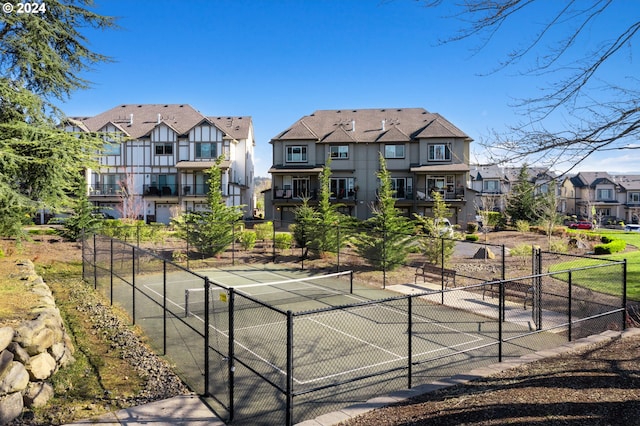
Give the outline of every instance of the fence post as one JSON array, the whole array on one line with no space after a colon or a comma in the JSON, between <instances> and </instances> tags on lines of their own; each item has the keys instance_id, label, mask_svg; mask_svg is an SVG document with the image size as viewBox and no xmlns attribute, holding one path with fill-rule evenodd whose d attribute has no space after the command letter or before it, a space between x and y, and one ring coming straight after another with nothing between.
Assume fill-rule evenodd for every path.
<instances>
[{"instance_id":1,"label":"fence post","mask_svg":"<svg viewBox=\"0 0 640 426\"><path fill-rule=\"evenodd\" d=\"M498 349L498 361L502 363L503 351L503 342L504 338L503 333L504 312L505 306L505 293L504 289L505 285L505 281L500 279L499 288L498 323L499 344Z\"/></svg>"},{"instance_id":2,"label":"fence post","mask_svg":"<svg viewBox=\"0 0 640 426\"><path fill-rule=\"evenodd\" d=\"M286 368L287 372L286 391L286 425L289 426L293 425L293 343L293 316L292 311L288 310L287 313L287 342L286 340L287 348L287 363Z\"/></svg>"},{"instance_id":3,"label":"fence post","mask_svg":"<svg viewBox=\"0 0 640 426\"><path fill-rule=\"evenodd\" d=\"M569 270L568 275L568 341L572 341L572 270Z\"/></svg>"},{"instance_id":4,"label":"fence post","mask_svg":"<svg viewBox=\"0 0 640 426\"><path fill-rule=\"evenodd\" d=\"M273 263L277 262L276 261L276 249L275 245L276 239L276 227L275 222L276 221L272 222L273 236L272 245L272 249Z\"/></svg>"},{"instance_id":5,"label":"fence post","mask_svg":"<svg viewBox=\"0 0 640 426\"><path fill-rule=\"evenodd\" d=\"M210 368L209 349L210 327L209 313L210 307L209 298L210 288L210 284L209 277L205 275L204 284L204 306L205 310L204 315L204 329L205 327L204 337L204 394L209 396L209 378Z\"/></svg>"},{"instance_id":6,"label":"fence post","mask_svg":"<svg viewBox=\"0 0 640 426\"><path fill-rule=\"evenodd\" d=\"M132 324L135 325L136 323L136 284L135 273L136 275L135 266L136 262L135 255L135 250L136 250L135 246L132 246Z\"/></svg>"},{"instance_id":7,"label":"fence post","mask_svg":"<svg viewBox=\"0 0 640 426\"><path fill-rule=\"evenodd\" d=\"M407 362L408 360L407 368L408 374L407 381L407 385L408 389L412 389L412 302L413 298L410 296L406 299L408 299L408 328L407 332L408 338L408 345Z\"/></svg>"},{"instance_id":8,"label":"fence post","mask_svg":"<svg viewBox=\"0 0 640 426\"><path fill-rule=\"evenodd\" d=\"M86 281L85 260L85 237L86 239L85 233L85 229L83 226L81 233L81 244L82 264L82 279Z\"/></svg>"},{"instance_id":9,"label":"fence post","mask_svg":"<svg viewBox=\"0 0 640 426\"><path fill-rule=\"evenodd\" d=\"M626 257L623 261L623 288L622 307L623 311L622 312L622 329L625 330L627 325L627 268L627 260Z\"/></svg>"},{"instance_id":10,"label":"fence post","mask_svg":"<svg viewBox=\"0 0 640 426\"><path fill-rule=\"evenodd\" d=\"M94 284L94 289L97 289L97 279L98 281L97 274L97 250L96 239L96 235L94 232L93 237L93 256Z\"/></svg>"},{"instance_id":11,"label":"fence post","mask_svg":"<svg viewBox=\"0 0 640 426\"><path fill-rule=\"evenodd\" d=\"M166 260L163 260L163 355L167 355L167 279Z\"/></svg>"},{"instance_id":12,"label":"fence post","mask_svg":"<svg viewBox=\"0 0 640 426\"><path fill-rule=\"evenodd\" d=\"M234 289L232 286L229 290L229 295L228 304L229 302L228 317L228 359L229 403L229 422L233 421L234 415L234 396L235 374L234 358L235 356L234 351L235 327L234 323L235 303L235 294Z\"/></svg>"},{"instance_id":13,"label":"fence post","mask_svg":"<svg viewBox=\"0 0 640 426\"><path fill-rule=\"evenodd\" d=\"M340 226L341 225L337 224L337 242L336 240L337 246L337 261L336 272L340 272Z\"/></svg>"},{"instance_id":14,"label":"fence post","mask_svg":"<svg viewBox=\"0 0 640 426\"><path fill-rule=\"evenodd\" d=\"M113 238L110 238L110 305L113 306L113 290L114 288L113 283L113 279L114 271L113 273L114 266L113 257L114 259L113 252Z\"/></svg>"}]
</instances>

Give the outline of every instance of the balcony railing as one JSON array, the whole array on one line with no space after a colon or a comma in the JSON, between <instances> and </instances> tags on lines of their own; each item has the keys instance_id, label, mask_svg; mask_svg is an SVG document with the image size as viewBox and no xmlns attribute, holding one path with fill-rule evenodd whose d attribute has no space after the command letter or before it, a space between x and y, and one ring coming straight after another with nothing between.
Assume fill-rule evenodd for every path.
<instances>
[{"instance_id":1,"label":"balcony railing","mask_svg":"<svg viewBox=\"0 0 640 426\"><path fill-rule=\"evenodd\" d=\"M172 184L160 185L153 184L149 185L145 184L143 187L143 196L154 196L158 197L167 196L178 196L178 188L176 184Z\"/></svg>"},{"instance_id":2,"label":"balcony railing","mask_svg":"<svg viewBox=\"0 0 640 426\"><path fill-rule=\"evenodd\" d=\"M89 187L89 195L94 196L120 196L122 193L122 189L120 184L98 184Z\"/></svg>"},{"instance_id":3,"label":"balcony railing","mask_svg":"<svg viewBox=\"0 0 640 426\"><path fill-rule=\"evenodd\" d=\"M464 198L464 194L465 192L463 188L458 189L450 190L437 190L441 195L444 200L460 200ZM425 191L418 190L414 199L424 201L430 201L434 199L430 194ZM434 191L432 189L431 193Z\"/></svg>"}]
</instances>

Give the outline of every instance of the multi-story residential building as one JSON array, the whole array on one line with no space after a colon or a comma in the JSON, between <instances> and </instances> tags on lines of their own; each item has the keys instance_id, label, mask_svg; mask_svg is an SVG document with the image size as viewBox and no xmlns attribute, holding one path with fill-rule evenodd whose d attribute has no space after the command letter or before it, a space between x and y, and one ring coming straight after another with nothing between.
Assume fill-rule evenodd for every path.
<instances>
[{"instance_id":1,"label":"multi-story residential building","mask_svg":"<svg viewBox=\"0 0 640 426\"><path fill-rule=\"evenodd\" d=\"M254 172L253 154L255 142L251 117L207 117L188 105L168 104L119 105L93 117L74 117L67 121L66 130L76 132L92 132L102 134L106 145L99 159L100 168L93 170L86 170L86 176L89 198L101 211L110 216L142 219L148 222L169 223L171 217L182 211L196 211L206 209L206 196L210 188L205 171L211 167L219 156L225 156L221 166L222 187L216 189L222 191L228 205L243 205L247 216L254 208L253 184Z\"/></svg>"},{"instance_id":2,"label":"multi-story residential building","mask_svg":"<svg viewBox=\"0 0 640 426\"><path fill-rule=\"evenodd\" d=\"M520 179L521 167L502 167L495 165L471 165L470 172L471 181L469 186L475 194L475 198L467 197L473 200L476 209L505 212L508 197L514 187ZM557 182L557 174L545 168L527 167L527 179L533 185L536 195L545 194L552 188L552 182ZM556 195L560 194L559 184L556 184Z\"/></svg>"},{"instance_id":3,"label":"multi-story residential building","mask_svg":"<svg viewBox=\"0 0 640 426\"><path fill-rule=\"evenodd\" d=\"M265 196L266 216L285 222L293 221L295 208L307 197L313 205L319 190L319 176L324 165L330 160L331 178L330 188L333 200L341 204L343 212L361 219L369 218L377 199L379 162L379 152L383 155L392 177L392 186L396 195L396 207L409 217L413 214L430 215L433 204L431 193L437 190L451 207L452 223L466 222L465 186L468 180L470 137L439 114L430 113L421 108L389 109L320 110L301 118L271 140L273 155L273 164L269 171L272 176L272 190Z\"/></svg>"},{"instance_id":4,"label":"multi-story residential building","mask_svg":"<svg viewBox=\"0 0 640 426\"><path fill-rule=\"evenodd\" d=\"M563 213L585 219L594 220L602 225L616 222L621 220L627 223L637 223L640 215L640 175L612 175L606 172L581 172L565 179L562 185L561 203L563 207Z\"/></svg>"}]
</instances>

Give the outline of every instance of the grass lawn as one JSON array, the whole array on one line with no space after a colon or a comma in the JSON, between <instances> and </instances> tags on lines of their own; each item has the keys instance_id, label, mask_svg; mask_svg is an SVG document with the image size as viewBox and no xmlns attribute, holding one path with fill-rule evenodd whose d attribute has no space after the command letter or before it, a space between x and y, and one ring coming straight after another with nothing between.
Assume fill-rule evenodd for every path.
<instances>
[{"instance_id":1,"label":"grass lawn","mask_svg":"<svg viewBox=\"0 0 640 426\"><path fill-rule=\"evenodd\" d=\"M640 301L640 249L640 233L636 232L626 232L610 230L597 230L598 235L605 235L624 240L628 247L633 246L635 250L608 255L598 256L598 258L607 259L618 261L627 260L627 296L628 300ZM612 265L611 267L607 267L577 271L572 274L572 281L577 284L594 290L600 292L610 294L620 294L620 284L614 283L621 278L621 267L618 265ZM569 262L554 265L551 271L558 270L565 270L578 267L574 262ZM588 266L588 261L581 260L579 267ZM591 264L598 265L603 263L595 259ZM568 277L557 277L566 281Z\"/></svg>"}]
</instances>

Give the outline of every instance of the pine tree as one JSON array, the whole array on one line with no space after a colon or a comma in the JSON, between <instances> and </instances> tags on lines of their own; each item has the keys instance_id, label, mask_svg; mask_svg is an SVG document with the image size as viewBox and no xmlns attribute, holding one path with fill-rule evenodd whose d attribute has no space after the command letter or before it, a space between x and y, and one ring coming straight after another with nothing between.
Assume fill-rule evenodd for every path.
<instances>
[{"instance_id":1,"label":"pine tree","mask_svg":"<svg viewBox=\"0 0 640 426\"><path fill-rule=\"evenodd\" d=\"M366 259L368 263L377 268L387 271L391 270L404 263L410 250L411 242L414 238L413 233L414 227L410 220L402 214L395 206L395 200L391 184L391 174L386 168L384 157L379 154L380 170L377 175L380 182L377 205L373 206L373 216L363 223L363 230L355 241L356 249L359 254Z\"/></svg>"},{"instance_id":2,"label":"pine tree","mask_svg":"<svg viewBox=\"0 0 640 426\"><path fill-rule=\"evenodd\" d=\"M39 208L59 209L69 207L78 188L73 185L84 168L91 166L93 158L103 142L92 134L72 135L59 127L60 113L50 101L55 98L64 99L77 89L86 88L89 82L80 77L80 73L89 69L95 64L110 59L87 48L88 43L81 31L87 27L106 29L115 27L115 19L98 15L84 8L92 3L88 0L71 1L59 0L42 2L47 12L35 14L0 13L0 233L4 236L20 235L22 223Z\"/></svg>"},{"instance_id":3,"label":"pine tree","mask_svg":"<svg viewBox=\"0 0 640 426\"><path fill-rule=\"evenodd\" d=\"M181 237L185 238L204 255L216 255L226 250L233 243L234 228L242 217L242 206L227 206L221 191L221 174L220 165L224 157L220 156L212 167L205 172L208 176L209 190L207 198L208 211L187 213L173 222Z\"/></svg>"},{"instance_id":4,"label":"pine tree","mask_svg":"<svg viewBox=\"0 0 640 426\"><path fill-rule=\"evenodd\" d=\"M534 190L534 184L530 180L527 166L525 163L520 170L517 183L513 186L511 191L507 198L507 205L505 211L513 224L518 220L523 220L532 223L536 218L536 202Z\"/></svg>"}]
</instances>

